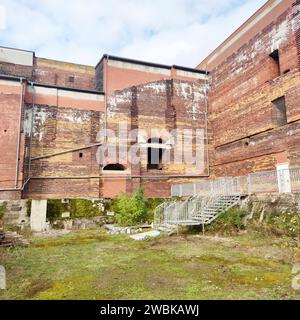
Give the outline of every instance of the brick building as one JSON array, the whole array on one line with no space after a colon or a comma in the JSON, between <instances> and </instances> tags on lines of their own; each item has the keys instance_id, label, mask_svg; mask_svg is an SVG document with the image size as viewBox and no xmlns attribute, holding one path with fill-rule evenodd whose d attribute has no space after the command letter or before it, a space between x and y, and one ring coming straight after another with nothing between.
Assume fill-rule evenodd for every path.
<instances>
[{"instance_id":1,"label":"brick building","mask_svg":"<svg viewBox=\"0 0 300 320\"><path fill-rule=\"evenodd\" d=\"M0 199L37 198L87 198L112 197L123 191L130 192L143 183L146 195L154 197L170 196L170 185L182 182L197 181L202 178L244 175L253 172L275 168L283 163L298 167L300 163L300 21L300 2L293 0L270 0L202 62L195 69L178 66L169 66L105 55L95 67L50 60L37 57L34 52L0 47ZM100 164L97 157L100 148L107 147L116 140L129 148L137 144L144 150L159 150L158 157L167 150L174 161L174 145L166 138L148 139L147 135L153 127L169 131L180 129L203 130L203 169L185 161L153 164L149 162L149 156L133 164L122 158L110 163ZM139 129L146 133L125 140L123 132L116 137L108 137L108 130L120 130L120 123L125 123L124 132ZM99 137L99 131L104 131L105 136ZM192 132L192 142L196 138Z\"/></svg>"}]
</instances>

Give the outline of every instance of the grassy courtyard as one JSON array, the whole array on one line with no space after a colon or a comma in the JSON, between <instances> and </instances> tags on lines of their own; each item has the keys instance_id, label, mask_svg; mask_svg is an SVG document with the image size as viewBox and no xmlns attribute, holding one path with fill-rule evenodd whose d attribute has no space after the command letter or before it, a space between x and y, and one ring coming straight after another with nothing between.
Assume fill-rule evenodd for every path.
<instances>
[{"instance_id":1,"label":"grassy courtyard","mask_svg":"<svg viewBox=\"0 0 300 320\"><path fill-rule=\"evenodd\" d=\"M132 240L126 235L109 236L104 230L82 231L54 238L33 238L30 246L26 248L0 249L0 265L6 266L8 290L0 290L0 299L197 299L300 299L300 292L292 289L292 270L293 264L300 261L300 250L288 240L260 236L254 233L224 238L197 235L165 237L139 242Z\"/></svg>"}]
</instances>

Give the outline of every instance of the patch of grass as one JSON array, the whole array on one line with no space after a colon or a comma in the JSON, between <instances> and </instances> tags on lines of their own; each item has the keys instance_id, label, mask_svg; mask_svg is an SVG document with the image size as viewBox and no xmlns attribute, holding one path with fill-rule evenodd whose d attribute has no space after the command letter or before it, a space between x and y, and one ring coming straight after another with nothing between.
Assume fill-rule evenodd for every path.
<instances>
[{"instance_id":1,"label":"patch of grass","mask_svg":"<svg viewBox=\"0 0 300 320\"><path fill-rule=\"evenodd\" d=\"M249 234L237 237L215 239L205 236L186 236L162 237L141 242L132 240L126 235L108 236L104 230L88 231L84 230L55 238L32 238L32 245L26 248L0 249L0 262L6 267L8 287L7 291L0 291L0 299L195 299L300 299L300 293L291 288L292 276L291 272L293 264L300 260L300 251L297 247L287 249L273 244L272 239L262 238L254 242Z\"/></svg>"}]
</instances>

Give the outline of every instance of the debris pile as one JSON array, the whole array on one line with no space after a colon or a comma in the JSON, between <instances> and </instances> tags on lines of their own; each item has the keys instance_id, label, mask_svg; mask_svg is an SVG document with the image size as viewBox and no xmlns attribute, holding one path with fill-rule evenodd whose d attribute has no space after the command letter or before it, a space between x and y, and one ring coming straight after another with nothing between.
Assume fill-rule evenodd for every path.
<instances>
[{"instance_id":1,"label":"debris pile","mask_svg":"<svg viewBox=\"0 0 300 320\"><path fill-rule=\"evenodd\" d=\"M150 225L146 225L138 227L134 226L126 227L119 227L109 224L104 225L104 227L108 230L108 234L112 235L121 234L135 234L143 232L145 228L146 229L151 228L151 226Z\"/></svg>"},{"instance_id":2,"label":"debris pile","mask_svg":"<svg viewBox=\"0 0 300 320\"><path fill-rule=\"evenodd\" d=\"M29 245L29 241L25 239L20 235L16 232L5 232L0 230L0 247L8 247L21 246L25 246Z\"/></svg>"}]
</instances>

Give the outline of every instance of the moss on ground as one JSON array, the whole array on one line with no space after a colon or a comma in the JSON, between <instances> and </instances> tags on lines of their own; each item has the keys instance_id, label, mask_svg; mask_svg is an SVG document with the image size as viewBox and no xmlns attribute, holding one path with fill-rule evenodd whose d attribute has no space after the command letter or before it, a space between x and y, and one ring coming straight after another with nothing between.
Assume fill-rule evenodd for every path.
<instances>
[{"instance_id":1,"label":"moss on ground","mask_svg":"<svg viewBox=\"0 0 300 320\"><path fill-rule=\"evenodd\" d=\"M54 238L43 239L33 238L32 244L28 248L0 249L0 263L6 267L8 287L7 291L0 291L0 299L196 299L300 299L300 292L292 289L292 267L295 262L300 261L300 250L295 247L282 247L270 237L261 239L249 234L236 237L222 238L195 235L185 236L163 237L143 242L135 242L125 235L108 236L104 230L82 231Z\"/></svg>"}]
</instances>

